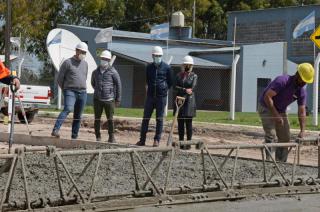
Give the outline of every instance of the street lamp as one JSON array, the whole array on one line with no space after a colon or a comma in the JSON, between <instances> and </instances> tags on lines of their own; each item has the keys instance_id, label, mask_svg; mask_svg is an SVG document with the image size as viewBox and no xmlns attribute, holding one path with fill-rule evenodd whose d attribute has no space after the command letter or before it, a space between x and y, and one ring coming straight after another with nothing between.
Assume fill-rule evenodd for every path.
<instances>
[{"instance_id":1,"label":"street lamp","mask_svg":"<svg viewBox=\"0 0 320 212\"><path fill-rule=\"evenodd\" d=\"M5 26L5 62L6 66L10 69L10 43L11 25L11 18L12 2L11 0L7 0L6 2L7 8L6 7Z\"/></svg>"}]
</instances>

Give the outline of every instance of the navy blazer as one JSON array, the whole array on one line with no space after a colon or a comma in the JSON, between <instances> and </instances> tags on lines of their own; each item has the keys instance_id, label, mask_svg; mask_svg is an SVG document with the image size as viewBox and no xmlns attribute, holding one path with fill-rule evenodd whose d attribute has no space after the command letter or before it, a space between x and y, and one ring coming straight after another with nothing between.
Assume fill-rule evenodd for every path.
<instances>
[{"instance_id":1,"label":"navy blazer","mask_svg":"<svg viewBox=\"0 0 320 212\"><path fill-rule=\"evenodd\" d=\"M146 69L146 79L148 87L147 91L147 95L151 97L163 97L167 96L168 90L171 88L172 84L172 78L171 67L167 64L165 62L161 62L158 66L153 63L149 64Z\"/></svg>"}]
</instances>

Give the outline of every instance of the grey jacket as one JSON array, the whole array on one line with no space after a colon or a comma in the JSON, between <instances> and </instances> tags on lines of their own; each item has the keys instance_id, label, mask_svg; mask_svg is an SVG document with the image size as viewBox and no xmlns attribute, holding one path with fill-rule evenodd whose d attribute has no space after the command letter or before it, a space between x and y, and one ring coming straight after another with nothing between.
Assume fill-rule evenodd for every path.
<instances>
[{"instance_id":1,"label":"grey jacket","mask_svg":"<svg viewBox=\"0 0 320 212\"><path fill-rule=\"evenodd\" d=\"M86 88L86 83L88 71L88 65L86 61L82 60L78 60L73 57L72 58L66 59L62 64L60 68L57 81L59 85L62 89L66 89L85 90Z\"/></svg>"},{"instance_id":2,"label":"grey jacket","mask_svg":"<svg viewBox=\"0 0 320 212\"><path fill-rule=\"evenodd\" d=\"M101 101L107 101L114 100L118 102L122 101L121 100L121 80L119 75L117 71L114 67L109 68L105 71L102 74L100 70L100 66L95 70L93 71L91 79L91 84L94 89L94 98L95 98Z\"/></svg>"}]
</instances>

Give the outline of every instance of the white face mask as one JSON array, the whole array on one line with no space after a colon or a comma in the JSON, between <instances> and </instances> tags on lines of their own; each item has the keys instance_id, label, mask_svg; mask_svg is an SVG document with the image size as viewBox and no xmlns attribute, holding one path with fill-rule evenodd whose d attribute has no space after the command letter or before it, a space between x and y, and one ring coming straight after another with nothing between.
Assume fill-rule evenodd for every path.
<instances>
[{"instance_id":1,"label":"white face mask","mask_svg":"<svg viewBox=\"0 0 320 212\"><path fill-rule=\"evenodd\" d=\"M104 60L101 60L100 62L100 66L104 68L106 68L110 66L108 61Z\"/></svg>"},{"instance_id":2,"label":"white face mask","mask_svg":"<svg viewBox=\"0 0 320 212\"><path fill-rule=\"evenodd\" d=\"M86 56L85 54L79 54L79 58L80 60L84 60Z\"/></svg>"},{"instance_id":3,"label":"white face mask","mask_svg":"<svg viewBox=\"0 0 320 212\"><path fill-rule=\"evenodd\" d=\"M187 72L192 72L193 67L191 66L184 66L184 71Z\"/></svg>"},{"instance_id":4,"label":"white face mask","mask_svg":"<svg viewBox=\"0 0 320 212\"><path fill-rule=\"evenodd\" d=\"M162 59L162 57L153 57L154 63L158 65L161 63Z\"/></svg>"}]
</instances>

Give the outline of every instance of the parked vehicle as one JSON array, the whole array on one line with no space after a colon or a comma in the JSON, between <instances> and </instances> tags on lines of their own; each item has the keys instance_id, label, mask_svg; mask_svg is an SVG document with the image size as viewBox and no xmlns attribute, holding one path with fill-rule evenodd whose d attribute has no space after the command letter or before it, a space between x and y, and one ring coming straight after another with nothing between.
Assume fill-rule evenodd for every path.
<instances>
[{"instance_id":1,"label":"parked vehicle","mask_svg":"<svg viewBox=\"0 0 320 212\"><path fill-rule=\"evenodd\" d=\"M15 106L15 111L21 123L25 123L21 106L20 101L21 101L22 104L25 111L26 116L28 123L31 123L38 112L40 106L50 106L50 99L52 96L51 90L49 86L22 85L18 91L17 90L15 101L16 99ZM8 115L9 87L3 85L1 91L1 101L0 105L1 107L1 111L4 115ZM19 102L19 98L20 96L20 100Z\"/></svg>"}]
</instances>

